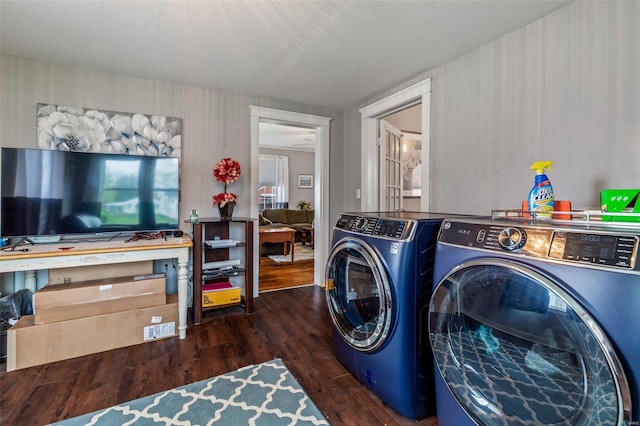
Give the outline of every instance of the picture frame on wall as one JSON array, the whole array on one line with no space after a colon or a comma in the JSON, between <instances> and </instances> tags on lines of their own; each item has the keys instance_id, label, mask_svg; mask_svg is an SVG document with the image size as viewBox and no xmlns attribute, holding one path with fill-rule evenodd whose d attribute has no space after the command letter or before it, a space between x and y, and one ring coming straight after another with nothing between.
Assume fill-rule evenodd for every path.
<instances>
[{"instance_id":1,"label":"picture frame on wall","mask_svg":"<svg viewBox=\"0 0 640 426\"><path fill-rule=\"evenodd\" d=\"M298 174L298 188L306 188L308 189L313 188L313 175L302 174Z\"/></svg>"},{"instance_id":2,"label":"picture frame on wall","mask_svg":"<svg viewBox=\"0 0 640 426\"><path fill-rule=\"evenodd\" d=\"M403 131L403 156L402 160L403 188L403 197L420 197L421 195L421 147L421 134L412 133Z\"/></svg>"},{"instance_id":3,"label":"picture frame on wall","mask_svg":"<svg viewBox=\"0 0 640 426\"><path fill-rule=\"evenodd\" d=\"M37 103L37 145L39 149L69 151L92 152L148 156L160 156L181 158L181 132L182 122L181 118L139 113L121 112L82 107Z\"/></svg>"}]
</instances>

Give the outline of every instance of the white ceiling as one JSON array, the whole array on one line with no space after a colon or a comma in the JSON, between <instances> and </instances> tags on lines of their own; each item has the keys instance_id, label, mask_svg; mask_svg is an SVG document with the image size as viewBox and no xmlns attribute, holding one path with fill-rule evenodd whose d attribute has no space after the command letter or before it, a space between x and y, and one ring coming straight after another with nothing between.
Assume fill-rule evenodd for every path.
<instances>
[{"instance_id":1,"label":"white ceiling","mask_svg":"<svg viewBox=\"0 0 640 426\"><path fill-rule=\"evenodd\" d=\"M137 1L89 0L71 1L16 1L0 0L0 53L31 58L40 58L138 77L168 81L228 92L248 94L347 111L384 91L529 23L570 2L557 0L506 0L341 1L212 1L173 1L159 0Z\"/></svg>"},{"instance_id":2,"label":"white ceiling","mask_svg":"<svg viewBox=\"0 0 640 426\"><path fill-rule=\"evenodd\" d=\"M259 125L259 142L260 146L266 148L304 151L315 152L315 129L298 127L282 124L260 122Z\"/></svg>"}]
</instances>

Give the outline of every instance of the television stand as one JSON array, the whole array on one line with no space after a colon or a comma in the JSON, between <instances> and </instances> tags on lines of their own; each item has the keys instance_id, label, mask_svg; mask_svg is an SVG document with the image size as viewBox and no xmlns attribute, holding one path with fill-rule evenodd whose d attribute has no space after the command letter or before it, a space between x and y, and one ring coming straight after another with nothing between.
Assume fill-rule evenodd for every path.
<instances>
[{"instance_id":1,"label":"television stand","mask_svg":"<svg viewBox=\"0 0 640 426\"><path fill-rule=\"evenodd\" d=\"M189 250L192 245L191 239L185 236L148 240L141 240L125 243L123 238L113 239L109 241L94 242L66 241L50 244L41 244L30 246L24 251L0 251L0 273L25 271L25 287L33 292L37 290L36 275L36 270L75 267L92 265L113 264L174 258L178 258L178 302L179 306L178 327L180 339L184 339L186 335L187 323L188 275L187 267L189 259Z\"/></svg>"}]
</instances>

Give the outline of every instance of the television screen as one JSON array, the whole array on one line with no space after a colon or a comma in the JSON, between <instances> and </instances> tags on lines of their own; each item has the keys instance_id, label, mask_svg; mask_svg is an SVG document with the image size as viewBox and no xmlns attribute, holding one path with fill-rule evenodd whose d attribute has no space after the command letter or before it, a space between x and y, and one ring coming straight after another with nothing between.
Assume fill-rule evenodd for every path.
<instances>
[{"instance_id":1,"label":"television screen","mask_svg":"<svg viewBox=\"0 0 640 426\"><path fill-rule=\"evenodd\" d=\"M179 167L177 158L57 151L15 148L2 148L1 191L1 237L23 237L80 234L131 233L178 229L179 197Z\"/></svg>"}]
</instances>

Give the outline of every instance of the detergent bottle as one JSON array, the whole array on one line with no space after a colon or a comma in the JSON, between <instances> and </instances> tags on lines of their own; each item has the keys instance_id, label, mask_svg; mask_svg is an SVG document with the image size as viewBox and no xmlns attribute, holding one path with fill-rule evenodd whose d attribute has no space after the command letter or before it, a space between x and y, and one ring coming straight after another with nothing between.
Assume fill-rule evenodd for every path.
<instances>
[{"instance_id":1,"label":"detergent bottle","mask_svg":"<svg viewBox=\"0 0 640 426\"><path fill-rule=\"evenodd\" d=\"M533 163L530 169L536 171L534 185L529 194L528 200L529 210L537 212L552 212L554 209L554 192L550 181L545 173L545 169L549 169L551 172L551 166L555 163L552 161L541 161ZM549 214L537 213L535 217L549 218L553 215Z\"/></svg>"}]
</instances>

